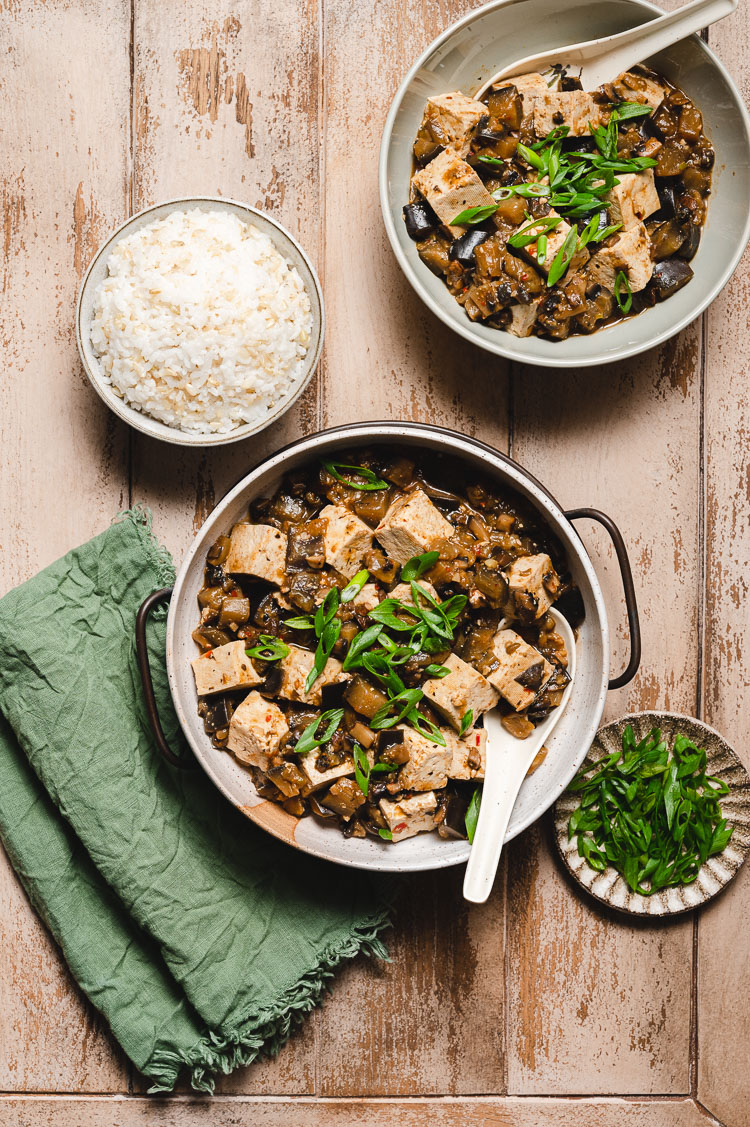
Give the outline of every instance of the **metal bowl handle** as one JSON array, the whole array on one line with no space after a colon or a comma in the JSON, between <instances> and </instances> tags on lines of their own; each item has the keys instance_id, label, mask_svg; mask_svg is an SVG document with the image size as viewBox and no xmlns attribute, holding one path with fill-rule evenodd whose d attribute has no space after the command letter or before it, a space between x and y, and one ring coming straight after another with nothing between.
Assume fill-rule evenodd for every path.
<instances>
[{"instance_id":1,"label":"metal bowl handle","mask_svg":"<svg viewBox=\"0 0 750 1127\"><path fill-rule=\"evenodd\" d=\"M158 590L147 597L139 609L136 618L136 651L148 718L156 744L162 756L170 765L183 769L192 769L197 766L192 756L175 754L170 747L164 734L159 717L153 686L148 655L146 635L147 622L152 609L161 602L169 601L173 589L170 587Z\"/></svg>"},{"instance_id":2,"label":"metal bowl handle","mask_svg":"<svg viewBox=\"0 0 750 1127\"><path fill-rule=\"evenodd\" d=\"M609 681L609 690L620 688L632 681L639 667L641 656L641 636L638 610L634 583L626 547L621 533L611 518L600 510L589 508L581 508L564 512L569 521L582 518L594 520L603 526L610 536L617 558L621 574L627 613L630 643L630 655L626 669L619 675Z\"/></svg>"}]
</instances>

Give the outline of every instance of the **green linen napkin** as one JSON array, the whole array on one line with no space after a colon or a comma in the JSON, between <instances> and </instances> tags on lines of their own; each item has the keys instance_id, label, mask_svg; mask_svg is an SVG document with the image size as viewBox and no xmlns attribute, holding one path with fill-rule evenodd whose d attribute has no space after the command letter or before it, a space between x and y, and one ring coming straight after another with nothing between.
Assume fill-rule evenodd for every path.
<instances>
[{"instance_id":1,"label":"green linen napkin","mask_svg":"<svg viewBox=\"0 0 750 1127\"><path fill-rule=\"evenodd\" d=\"M146 595L173 580L172 560L152 539L148 514L135 510L125 514L103 534L64 557L0 601L0 837L32 901L59 944L78 984L106 1018L127 1055L153 1082L153 1090L171 1090L182 1066L189 1068L194 1088L211 1091L215 1075L279 1050L293 1028L318 1001L338 962L361 952L387 957L378 935L387 924L391 882L316 861L280 843L254 826L219 795L200 770L185 773L165 765L152 742L142 699L134 649L134 615ZM175 746L180 737L171 706L164 662L166 610L159 608L153 616L149 646L156 696L167 736Z\"/></svg>"}]
</instances>

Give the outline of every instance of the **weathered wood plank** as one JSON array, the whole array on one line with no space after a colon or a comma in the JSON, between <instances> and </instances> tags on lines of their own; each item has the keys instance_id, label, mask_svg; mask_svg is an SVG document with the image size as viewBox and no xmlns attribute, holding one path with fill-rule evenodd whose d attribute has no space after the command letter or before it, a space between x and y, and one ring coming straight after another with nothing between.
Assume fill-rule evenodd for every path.
<instances>
[{"instance_id":1,"label":"weathered wood plank","mask_svg":"<svg viewBox=\"0 0 750 1127\"><path fill-rule=\"evenodd\" d=\"M438 5L416 6L401 0L375 6L364 20L361 9L345 0L334 0L325 4L325 210L326 224L324 286L328 315L324 376L324 422L331 425L376 418L411 419L447 426L505 446L507 430L507 383L505 363L467 345L428 312L404 279L385 236L378 197L377 166L382 127L392 98L408 66L439 32L473 6L466 0L454 0Z\"/></svg>"},{"instance_id":2,"label":"weathered wood plank","mask_svg":"<svg viewBox=\"0 0 750 1127\"><path fill-rule=\"evenodd\" d=\"M30 2L4 7L0 28L4 128L0 132L0 156L3 214L0 326L4 365L0 391L0 427L3 453L0 468L0 590L6 590L107 525L113 515L127 503L127 446L125 433L88 384L78 361L73 328L77 284L103 234L124 215L127 188L129 79L128 59L129 9L121 0L93 0L83 7ZM0 876L0 1090L96 1091L120 1087L127 1082L124 1064L109 1037L73 985L58 955L2 856Z\"/></svg>"},{"instance_id":3,"label":"weathered wood plank","mask_svg":"<svg viewBox=\"0 0 750 1127\"><path fill-rule=\"evenodd\" d=\"M750 647L750 615L748 607L750 548L750 395L747 376L750 365L750 338L748 321L750 256L747 252L731 283L706 314L705 448L706 536L707 563L704 666L704 712L706 720L728 737L746 765L750 767L750 680L746 655ZM698 918L698 1097L727 1125L746 1121L750 1104L750 1078L745 1068L731 1067L739 1047L750 1043L750 1017L747 1004L750 988L747 937L750 933L750 873L746 865L730 888ZM710 30L709 40L740 85L747 103L750 99L750 17L746 7L740 7L732 18Z\"/></svg>"},{"instance_id":4,"label":"weathered wood plank","mask_svg":"<svg viewBox=\"0 0 750 1127\"><path fill-rule=\"evenodd\" d=\"M219 195L234 198L266 210L299 237L315 264L320 256L318 185L318 17L316 0L239 1L220 13L208 0L134 0L135 95L134 100L134 210L178 196ZM179 558L215 501L261 458L297 436L318 429L318 386L314 383L286 418L259 436L208 455L134 437L133 497L147 500L154 510L156 531Z\"/></svg>"},{"instance_id":5,"label":"weathered wood plank","mask_svg":"<svg viewBox=\"0 0 750 1127\"><path fill-rule=\"evenodd\" d=\"M606 713L611 717L636 708L666 706L691 713L695 709L698 653L699 526L700 326L694 325L672 343L631 363L583 373L524 371L517 380L513 455L544 480L563 506L598 506L613 516L626 538L635 575L644 637L644 664L633 686L611 694ZM508 854L508 937L509 1091L514 1093L687 1092L692 946L691 923L644 928L614 917L606 918L562 879L543 831L536 829L516 842ZM604 590L613 638L613 669L619 671L625 662L625 619L619 574L612 549L585 521L576 524L592 554Z\"/></svg>"},{"instance_id":6,"label":"weathered wood plank","mask_svg":"<svg viewBox=\"0 0 750 1127\"><path fill-rule=\"evenodd\" d=\"M445 425L507 448L507 376L504 364L465 344L426 311L401 274L384 233L378 197L377 164L382 127L392 97L409 63L435 35L472 5L461 0L419 8L399 0L370 9L367 18L346 0L331 0L325 4L325 260L323 281L328 317L324 372L324 423L332 425L372 418L408 419ZM319 1018L319 1092L335 1095L503 1091L503 910L501 889L486 909L468 912L461 899L460 874L416 877L399 912L391 945L395 962L378 974L365 960L343 972Z\"/></svg>"},{"instance_id":7,"label":"weathered wood plank","mask_svg":"<svg viewBox=\"0 0 750 1127\"><path fill-rule=\"evenodd\" d=\"M134 125L134 208L185 195L223 195L260 207L281 220L302 242L315 262L319 254L318 189L318 59L316 2L242 0L221 13L205 0L136 0L134 11L135 120ZM314 384L285 420L259 437L216 452L187 451L135 436L132 495L153 507L157 536L171 548L177 561L214 503L257 461L292 438L317 428L317 389ZM221 1091L312 1092L314 1045L311 1025L273 1063L260 1063L220 1082Z\"/></svg>"},{"instance_id":8,"label":"weathered wood plank","mask_svg":"<svg viewBox=\"0 0 750 1127\"><path fill-rule=\"evenodd\" d=\"M300 1127L405 1127L637 1127L709 1127L712 1121L703 1115L690 1100L656 1101L528 1099L422 1100L397 1101L277 1099L217 1098L212 1100L112 1098L66 1099L0 1097L0 1127L68 1127L74 1122L77 1127L248 1127L287 1127L292 1122Z\"/></svg>"},{"instance_id":9,"label":"weathered wood plank","mask_svg":"<svg viewBox=\"0 0 750 1127\"><path fill-rule=\"evenodd\" d=\"M460 1094L503 1091L504 1085L502 1018L504 1004L503 965L503 893L499 883L488 904L476 909L461 900L462 870L417 875L402 889L394 931L386 937L393 961L384 965L361 960L341 971L332 998L326 1001L318 1020L320 1095L331 1096Z\"/></svg>"}]
</instances>

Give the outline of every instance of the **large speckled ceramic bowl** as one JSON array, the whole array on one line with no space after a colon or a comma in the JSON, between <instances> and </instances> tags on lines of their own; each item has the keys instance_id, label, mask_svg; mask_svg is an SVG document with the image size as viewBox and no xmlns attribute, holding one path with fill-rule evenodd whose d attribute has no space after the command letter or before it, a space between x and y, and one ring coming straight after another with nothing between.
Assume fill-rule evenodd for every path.
<instances>
[{"instance_id":1,"label":"large speckled ceramic bowl","mask_svg":"<svg viewBox=\"0 0 750 1127\"><path fill-rule=\"evenodd\" d=\"M423 833L395 845L370 837L345 839L337 828L312 816L298 819L257 794L250 773L228 752L213 747L197 711L196 687L190 664L197 651L191 635L198 621L197 595L202 585L207 547L245 516L251 500L274 493L284 473L341 451L376 445L404 451L434 451L461 460L468 473L489 477L502 489L514 489L536 508L558 538L566 555L573 579L582 594L586 616L578 634L576 675L567 707L548 742L548 755L539 769L522 784L505 840L510 840L546 811L564 790L586 754L600 724L609 678L609 643L606 611L597 577L580 538L550 494L518 464L481 443L451 431L425 425L386 422L349 425L306 438L277 453L245 477L215 508L194 540L176 580L168 617L166 652L167 670L176 714L199 764L223 794L253 821L288 844L319 857L353 867L400 872L436 869L466 862L471 848L466 840L444 840L436 833Z\"/></svg>"},{"instance_id":2,"label":"large speckled ceramic bowl","mask_svg":"<svg viewBox=\"0 0 750 1127\"><path fill-rule=\"evenodd\" d=\"M415 63L398 90L385 123L380 155L380 198L387 235L397 259L410 284L432 312L462 337L490 352L518 361L553 367L580 367L609 362L638 354L676 334L706 308L731 278L750 236L750 120L739 93L724 67L698 36L692 36L649 60L652 66L687 93L703 113L706 131L717 153L712 194L699 251L691 264L696 276L674 296L639 315L588 335L575 335L562 342L532 337L520 339L470 320L443 283L419 259L414 242L407 236L401 208L407 203L412 165L412 146L428 97L456 89L471 95L504 66L531 54L623 31L663 13L645 0L566 0L565 4L542 0L497 0L472 12L447 29Z\"/></svg>"},{"instance_id":3,"label":"large speckled ceramic bowl","mask_svg":"<svg viewBox=\"0 0 750 1127\"><path fill-rule=\"evenodd\" d=\"M719 733L699 720L673 713L647 711L617 720L600 729L583 764L592 764L603 756L622 749L622 735L628 725L632 725L637 743L654 728L659 728L670 747L677 734L684 734L707 752L707 772L731 786L730 793L720 801L724 815L735 828L727 848L720 855L707 859L693 884L663 889L649 897L632 893L623 878L610 866L603 872L594 871L577 853L577 838L568 839L568 820L580 801L580 796L565 792L554 807L554 826L555 840L561 859L573 878L595 898L607 906L621 911L644 916L667 916L685 912L704 904L722 890L736 874L750 852L750 776L735 752Z\"/></svg>"}]
</instances>

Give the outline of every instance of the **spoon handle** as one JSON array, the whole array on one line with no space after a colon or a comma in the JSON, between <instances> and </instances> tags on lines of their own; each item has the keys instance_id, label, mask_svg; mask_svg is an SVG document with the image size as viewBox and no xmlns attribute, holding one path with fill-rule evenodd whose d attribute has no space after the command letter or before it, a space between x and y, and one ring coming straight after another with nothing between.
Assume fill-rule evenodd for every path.
<instances>
[{"instance_id":1,"label":"spoon handle","mask_svg":"<svg viewBox=\"0 0 750 1127\"><path fill-rule=\"evenodd\" d=\"M606 70L613 76L620 74L631 66L666 49L675 43L728 16L736 9L738 0L693 0L681 8L615 37L610 51L602 44L603 49L596 59L597 70L601 70L606 61Z\"/></svg>"},{"instance_id":2,"label":"spoon handle","mask_svg":"<svg viewBox=\"0 0 750 1127\"><path fill-rule=\"evenodd\" d=\"M542 741L535 740L531 748L527 742L518 741L518 747L511 750L504 749L495 751L496 761L490 764L489 757L494 753L488 745L488 758L483 786L479 817L465 874L463 895L466 900L476 903L484 903L490 894L497 869L509 821L521 786Z\"/></svg>"}]
</instances>

